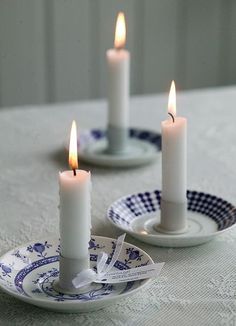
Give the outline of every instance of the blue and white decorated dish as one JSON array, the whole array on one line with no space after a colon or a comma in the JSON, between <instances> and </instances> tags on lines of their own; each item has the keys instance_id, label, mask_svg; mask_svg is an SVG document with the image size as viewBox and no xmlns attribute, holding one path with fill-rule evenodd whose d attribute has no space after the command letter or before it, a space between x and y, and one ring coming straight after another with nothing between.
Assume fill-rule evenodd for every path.
<instances>
[{"instance_id":1,"label":"blue and white decorated dish","mask_svg":"<svg viewBox=\"0 0 236 326\"><path fill-rule=\"evenodd\" d=\"M131 128L129 131L130 135L127 153L120 155L114 155L106 152L107 150L107 144L106 131L100 129L84 130L80 132L78 139L79 158L84 161L93 164L101 166L119 167L123 167L136 166L146 164L151 162L156 159L159 155L161 150L161 134L151 131Z\"/></svg>"},{"instance_id":2,"label":"blue and white decorated dish","mask_svg":"<svg viewBox=\"0 0 236 326\"><path fill-rule=\"evenodd\" d=\"M120 198L112 204L108 210L107 215L108 220L114 225L123 231L142 241L156 246L173 247L185 247L197 245L207 242L223 232L230 229L236 225L236 207L230 203L223 199L206 193L187 190L188 210L187 214L188 218L188 228L187 232L181 234L175 235L166 234L156 231L155 226L160 223L160 210L161 192L157 190L133 194Z\"/></svg>"},{"instance_id":3,"label":"blue and white decorated dish","mask_svg":"<svg viewBox=\"0 0 236 326\"><path fill-rule=\"evenodd\" d=\"M40 241L28 243L10 251L0 258L0 288L9 294L21 300L34 305L48 309L64 312L77 312L94 310L102 308L136 292L149 283L151 279L142 280L116 284L92 284L85 288L78 290L78 294L72 294L70 295L56 292L53 287L53 283L58 279L59 273L59 256L60 248L59 241L54 239L45 239ZM113 270L122 270L154 263L149 255L139 248L124 242L119 259L114 265ZM112 256L115 246L116 240L104 237L96 236L92 236L89 247L91 268L96 266L96 262L98 253L103 251Z\"/></svg>"}]
</instances>

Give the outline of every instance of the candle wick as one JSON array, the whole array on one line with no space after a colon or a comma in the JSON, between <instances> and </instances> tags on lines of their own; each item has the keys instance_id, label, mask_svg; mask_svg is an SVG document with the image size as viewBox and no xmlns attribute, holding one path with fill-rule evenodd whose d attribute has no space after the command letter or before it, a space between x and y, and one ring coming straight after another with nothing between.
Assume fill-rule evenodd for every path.
<instances>
[{"instance_id":1,"label":"candle wick","mask_svg":"<svg viewBox=\"0 0 236 326\"><path fill-rule=\"evenodd\" d=\"M123 49L125 48L122 46L116 46L115 48L118 52L122 50Z\"/></svg>"},{"instance_id":2,"label":"candle wick","mask_svg":"<svg viewBox=\"0 0 236 326\"><path fill-rule=\"evenodd\" d=\"M175 119L172 113L168 112L168 113L171 117L173 121L174 124L175 120Z\"/></svg>"},{"instance_id":3,"label":"candle wick","mask_svg":"<svg viewBox=\"0 0 236 326\"><path fill-rule=\"evenodd\" d=\"M73 169L73 173L75 177L76 175L76 169Z\"/></svg>"}]
</instances>

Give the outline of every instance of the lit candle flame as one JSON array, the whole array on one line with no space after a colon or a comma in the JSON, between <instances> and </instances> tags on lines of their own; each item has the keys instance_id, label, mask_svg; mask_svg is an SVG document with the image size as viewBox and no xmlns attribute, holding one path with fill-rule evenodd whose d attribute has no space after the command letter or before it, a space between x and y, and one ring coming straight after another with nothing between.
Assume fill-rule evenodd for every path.
<instances>
[{"instance_id":1,"label":"lit candle flame","mask_svg":"<svg viewBox=\"0 0 236 326\"><path fill-rule=\"evenodd\" d=\"M71 130L70 137L69 154L69 166L70 166L72 170L76 170L78 168L78 164L77 147L77 131L76 124L75 120L73 120Z\"/></svg>"},{"instance_id":2,"label":"lit candle flame","mask_svg":"<svg viewBox=\"0 0 236 326\"><path fill-rule=\"evenodd\" d=\"M116 25L115 36L114 45L116 49L119 49L124 48L126 40L126 28L125 17L123 12L119 12L118 16L117 17Z\"/></svg>"},{"instance_id":3,"label":"lit candle flame","mask_svg":"<svg viewBox=\"0 0 236 326\"><path fill-rule=\"evenodd\" d=\"M168 105L168 113L172 115L174 118L176 115L176 92L175 83L176 82L172 81L170 90L169 94Z\"/></svg>"}]
</instances>

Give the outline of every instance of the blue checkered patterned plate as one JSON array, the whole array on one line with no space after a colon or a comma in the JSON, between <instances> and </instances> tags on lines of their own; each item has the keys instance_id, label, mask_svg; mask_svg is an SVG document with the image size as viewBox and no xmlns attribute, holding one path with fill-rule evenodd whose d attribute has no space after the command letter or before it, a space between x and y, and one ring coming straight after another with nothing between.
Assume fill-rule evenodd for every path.
<instances>
[{"instance_id":1,"label":"blue checkered patterned plate","mask_svg":"<svg viewBox=\"0 0 236 326\"><path fill-rule=\"evenodd\" d=\"M128 145L128 152L121 155L114 155L106 153L107 147L106 131L101 129L83 130L79 133L78 140L79 158L83 161L91 164L100 166L121 167L137 166L149 163L155 160L159 156L161 149L161 138L160 134L152 131L140 129L132 128L129 131L130 135L130 139Z\"/></svg>"},{"instance_id":2,"label":"blue checkered patterned plate","mask_svg":"<svg viewBox=\"0 0 236 326\"><path fill-rule=\"evenodd\" d=\"M172 247L185 247L197 245L210 241L214 237L235 226L236 220L236 207L230 203L223 199L206 193L187 190L188 210L187 214L188 218L188 232L181 234L173 235L157 232L154 227L160 222L160 211L161 191L155 190L126 196L119 199L112 204L108 210L107 217L109 221L123 231L129 233L134 237L144 242L159 246Z\"/></svg>"},{"instance_id":3,"label":"blue checkered patterned plate","mask_svg":"<svg viewBox=\"0 0 236 326\"><path fill-rule=\"evenodd\" d=\"M135 293L145 286L150 283L151 279L140 280L113 284L92 284L78 290L78 294L66 294L58 292L54 289L53 283L58 279L59 273L59 256L60 248L58 239L50 239L50 238L28 243L12 250L0 257L0 288L12 296L25 302L44 308L62 312L78 312L96 310L107 306L117 301L120 302L123 298ZM113 270L122 270L154 263L149 255L141 249L128 243L124 243L119 258L114 265ZM100 252L104 251L111 257L114 251L115 243L114 239L98 236L92 236L89 246L90 260L91 269L96 265L97 257Z\"/></svg>"}]
</instances>

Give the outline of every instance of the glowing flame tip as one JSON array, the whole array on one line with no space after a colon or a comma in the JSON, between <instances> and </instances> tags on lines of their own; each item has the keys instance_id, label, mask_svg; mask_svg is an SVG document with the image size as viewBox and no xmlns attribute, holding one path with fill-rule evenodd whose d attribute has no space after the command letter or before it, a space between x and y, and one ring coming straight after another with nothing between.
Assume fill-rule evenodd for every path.
<instances>
[{"instance_id":1,"label":"glowing flame tip","mask_svg":"<svg viewBox=\"0 0 236 326\"><path fill-rule=\"evenodd\" d=\"M125 46L126 38L126 28L125 17L123 12L119 12L118 16L117 17L116 25L115 36L114 45L116 49L120 49L124 47Z\"/></svg>"},{"instance_id":2,"label":"glowing flame tip","mask_svg":"<svg viewBox=\"0 0 236 326\"><path fill-rule=\"evenodd\" d=\"M72 170L74 170L78 168L78 164L77 147L77 131L76 124L75 120L73 120L71 130L70 137L69 154L69 166L70 166Z\"/></svg>"},{"instance_id":3,"label":"glowing flame tip","mask_svg":"<svg viewBox=\"0 0 236 326\"><path fill-rule=\"evenodd\" d=\"M171 113L175 118L176 114L176 91L174 79L171 84L170 93L169 91L168 107L168 113Z\"/></svg>"}]
</instances>

